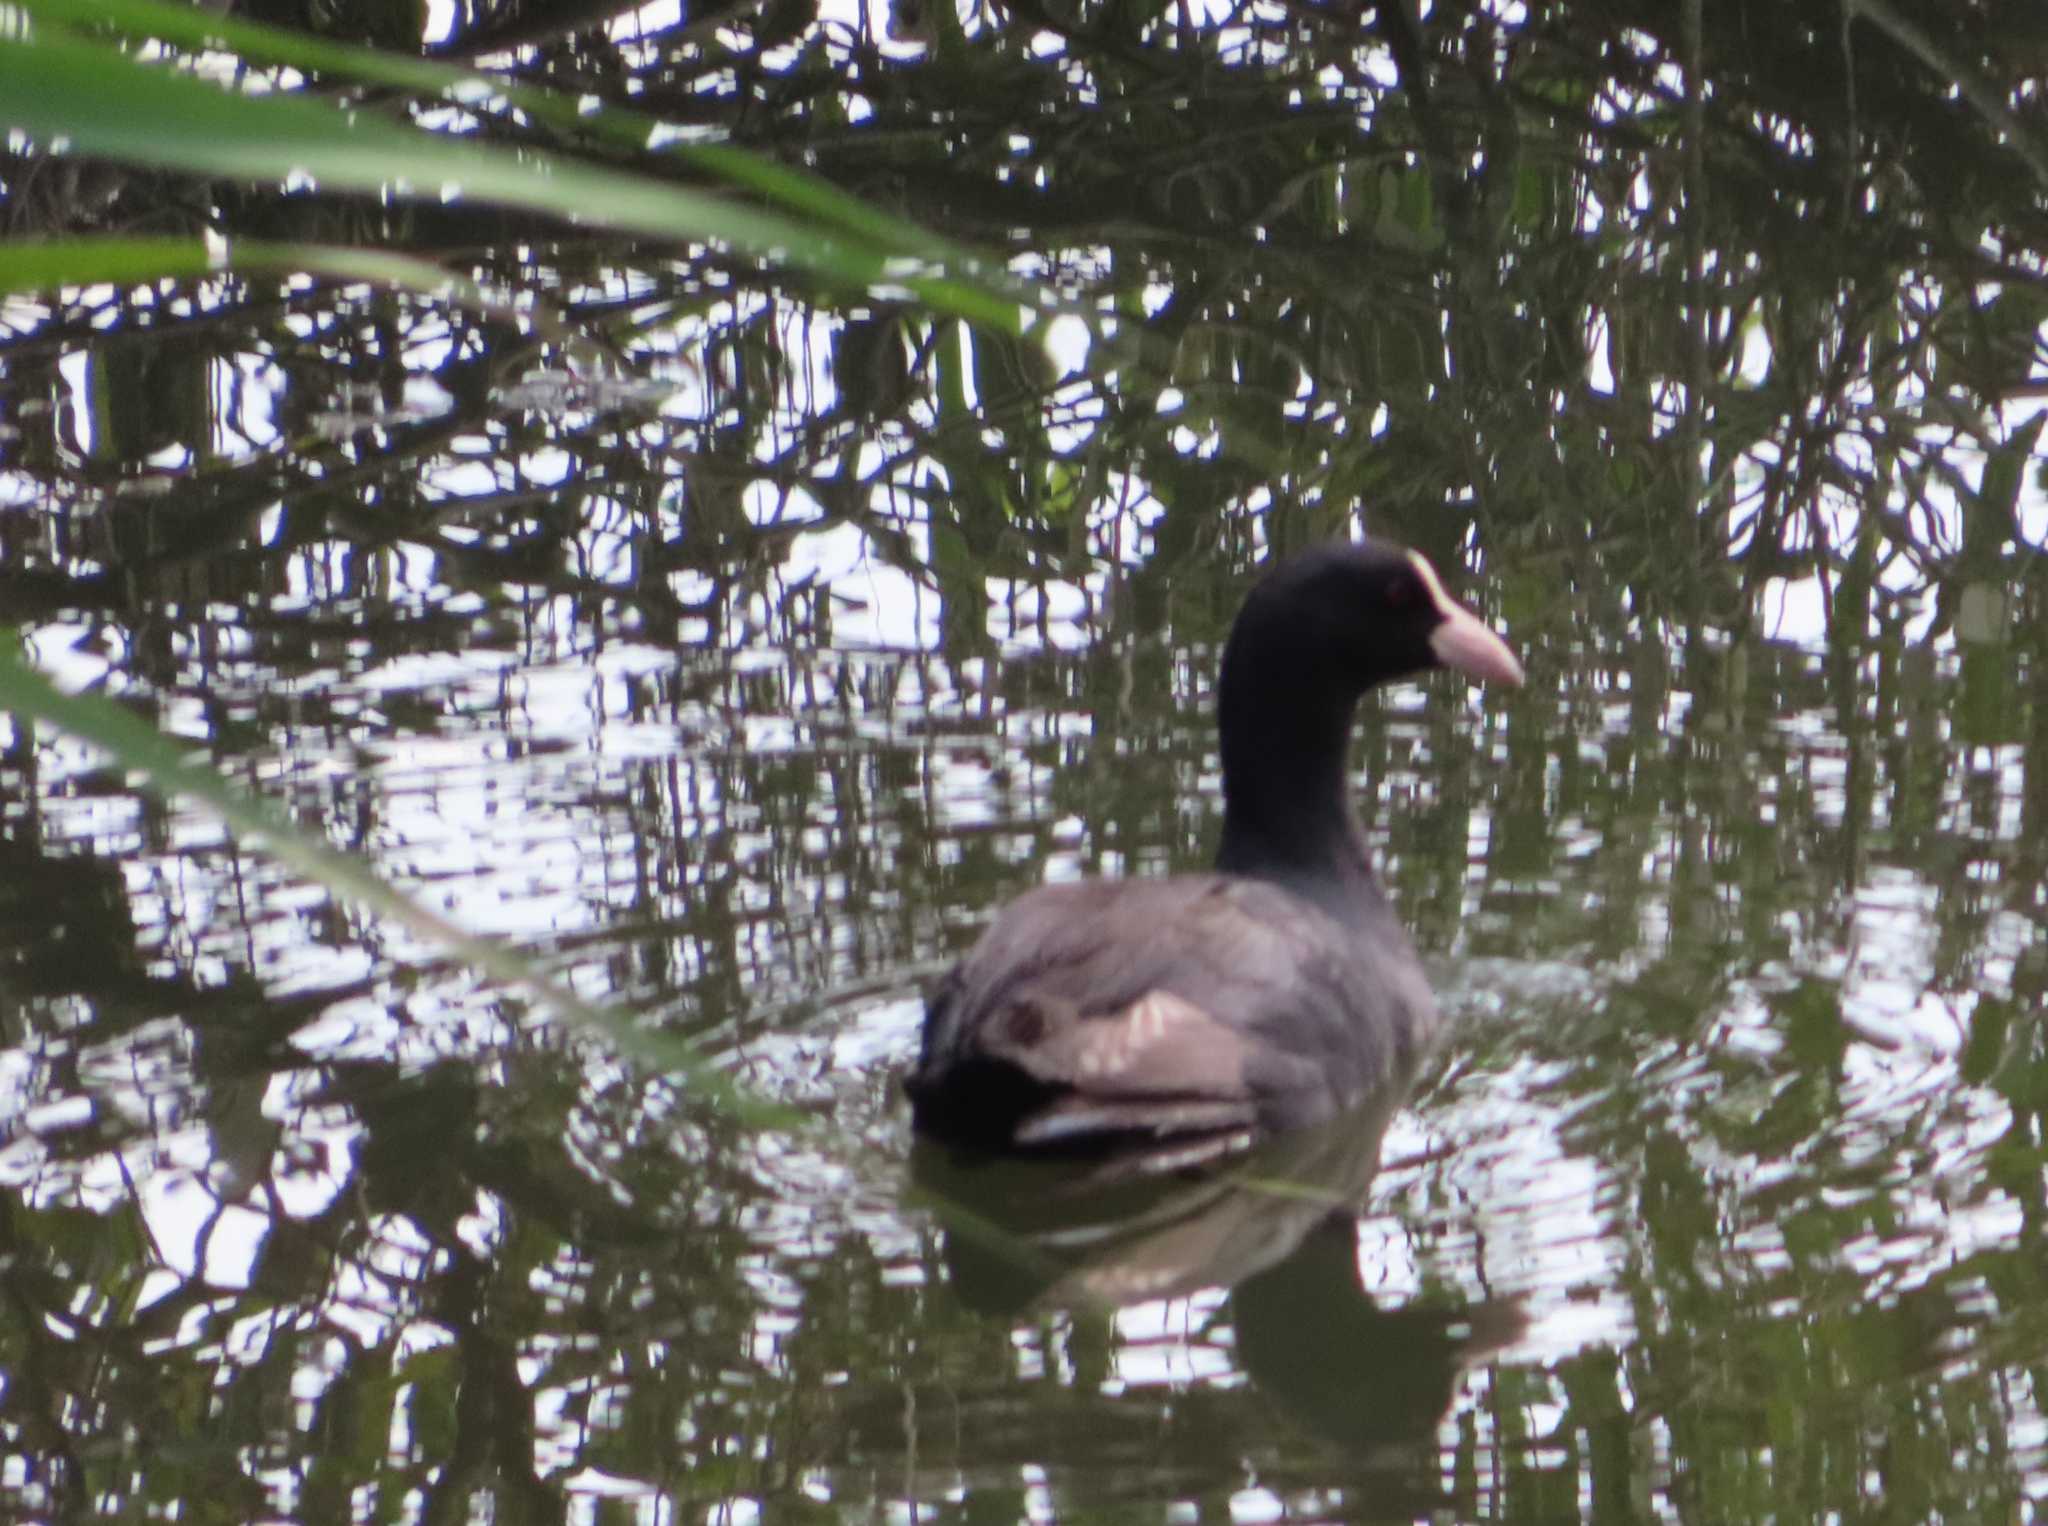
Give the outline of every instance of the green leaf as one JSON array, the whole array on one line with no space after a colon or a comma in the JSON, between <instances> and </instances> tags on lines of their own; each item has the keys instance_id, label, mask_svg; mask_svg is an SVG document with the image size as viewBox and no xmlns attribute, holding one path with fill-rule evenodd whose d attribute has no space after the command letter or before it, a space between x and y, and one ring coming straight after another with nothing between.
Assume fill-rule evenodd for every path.
<instances>
[{"instance_id":1,"label":"green leaf","mask_svg":"<svg viewBox=\"0 0 2048 1526\"><path fill-rule=\"evenodd\" d=\"M943 274L933 262L843 228L818 228L726 197L551 155L503 150L466 139L421 131L372 113L287 95L241 96L173 67L140 63L112 48L55 32L0 43L0 125L81 151L129 163L256 180L309 178L324 188L419 197L466 198L556 215L572 221L694 242L715 242L772 263L791 265L861 289L892 288L910 291L928 303L1014 333L1022 329L1019 301Z\"/></svg>"},{"instance_id":2,"label":"green leaf","mask_svg":"<svg viewBox=\"0 0 2048 1526\"><path fill-rule=\"evenodd\" d=\"M589 1004L552 978L539 964L505 945L469 933L385 883L363 863L303 831L273 804L250 794L202 764L189 760L182 747L102 695L63 693L25 660L18 635L9 634L0 644L0 708L49 724L108 752L121 767L141 775L155 793L207 809L251 845L340 899L400 924L495 980L528 990L564 1019L601 1034L625 1055L684 1077L692 1086L745 1121L763 1127L798 1127L802 1115L754 1095L714 1068L687 1043L643 1028L623 1011Z\"/></svg>"},{"instance_id":3,"label":"green leaf","mask_svg":"<svg viewBox=\"0 0 2048 1526\"><path fill-rule=\"evenodd\" d=\"M105 283L123 287L167 279L196 279L229 272L313 274L413 291L491 313L509 313L510 306L470 281L421 258L343 246L153 237L104 237L0 243L0 297ZM521 306L518 314L552 336L567 334L558 314L545 303Z\"/></svg>"},{"instance_id":4,"label":"green leaf","mask_svg":"<svg viewBox=\"0 0 2048 1526\"><path fill-rule=\"evenodd\" d=\"M254 62L284 65L311 73L338 75L451 99L480 110L479 100L495 100L571 135L609 142L636 152L654 151L698 166L733 184L895 253L939 260L961 270L988 265L981 257L941 241L913 223L872 208L823 179L721 141L693 138L654 146L671 128L659 118L613 106L592 111L583 98L421 58L330 41L310 34L240 20L199 7L160 0L22 0L16 8L46 21L91 28L116 27L131 35L152 38L192 50L225 49ZM1021 293L1024 288L998 269L983 269L1005 292Z\"/></svg>"}]
</instances>

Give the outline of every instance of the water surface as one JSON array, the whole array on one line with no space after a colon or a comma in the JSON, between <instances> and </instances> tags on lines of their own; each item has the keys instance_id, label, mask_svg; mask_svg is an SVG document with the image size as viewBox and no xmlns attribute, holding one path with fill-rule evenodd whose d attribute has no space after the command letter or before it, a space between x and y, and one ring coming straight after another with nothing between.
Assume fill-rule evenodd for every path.
<instances>
[{"instance_id":1,"label":"water surface","mask_svg":"<svg viewBox=\"0 0 2048 1526\"><path fill-rule=\"evenodd\" d=\"M556 312L561 332L415 295L235 278L11 302L0 338L0 594L45 672L111 694L463 926L508 939L812 1121L770 1130L291 874L57 731L8 725L0 788L0 1494L26 1518L1012 1521L2031 1519L2047 1483L2042 997L2048 986L2041 249L2028 24L1999 8L1887 7L1814 28L1783 6L1708 7L1693 38L1661 10L1326 14L1311 7L1028 15L659 17L510 41L464 10L521 76L695 118L989 248L1073 306L1051 348L924 315L899 292L820 292L746 261L513 222L455 202L397 210L89 167L18 136L4 146L9 226L72 235L104 220L411 248ZM1440 677L1383 692L1360 715L1355 795L1388 885L1458 1026L1411 1094L1220 1178L1197 1173L1045 1223L1029 1187L949 1179L913 1148L900 1091L927 986L1007 898L1044 880L1204 867L1220 826L1211 687L1231 611L1272 554L1361 530L1422 548L1523 654L1531 681L1507 694ZM531 123L479 118L473 130L527 145Z\"/></svg>"}]
</instances>

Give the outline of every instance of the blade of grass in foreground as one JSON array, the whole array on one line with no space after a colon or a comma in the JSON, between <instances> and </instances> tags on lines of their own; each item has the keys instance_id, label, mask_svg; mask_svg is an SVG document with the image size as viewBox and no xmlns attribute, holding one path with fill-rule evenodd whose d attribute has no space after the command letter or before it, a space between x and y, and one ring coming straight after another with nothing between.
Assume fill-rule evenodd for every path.
<instances>
[{"instance_id":1,"label":"blade of grass in foreground","mask_svg":"<svg viewBox=\"0 0 2048 1526\"><path fill-rule=\"evenodd\" d=\"M1022 310L1015 298L931 271L927 263L877 248L867 240L714 194L539 152L512 153L461 137L425 132L365 110L348 111L294 95L240 95L173 67L142 64L111 47L55 32L0 43L0 125L83 152L135 164L269 181L309 178L323 188L418 197L455 196L541 212L580 223L698 243L716 243L774 264L794 266L862 290L895 288L913 293L930 305L1011 334L1020 333Z\"/></svg>"},{"instance_id":2,"label":"blade of grass in foreground","mask_svg":"<svg viewBox=\"0 0 2048 1526\"><path fill-rule=\"evenodd\" d=\"M547 337L573 338L558 312L548 304L536 302L516 308L470 281L421 258L347 246L191 238L103 236L53 240L0 241L0 296L21 295L101 284L124 286L167 279L186 280L231 273L323 276L340 281L406 289L489 314L524 319Z\"/></svg>"},{"instance_id":3,"label":"blade of grass in foreground","mask_svg":"<svg viewBox=\"0 0 2048 1526\"><path fill-rule=\"evenodd\" d=\"M210 810L245 841L337 897L400 924L500 983L525 988L562 1018L606 1038L621 1053L652 1068L679 1075L702 1096L756 1127L794 1128L806 1121L797 1111L763 1099L717 1070L684 1041L644 1029L619 1009L591 1005L549 976L536 962L501 943L469 933L385 883L360 861L301 830L279 809L188 758L178 744L104 696L64 693L25 660L17 633L0 635L0 707L46 723L106 751L120 767L141 775L154 792Z\"/></svg>"},{"instance_id":4,"label":"blade of grass in foreground","mask_svg":"<svg viewBox=\"0 0 2048 1526\"><path fill-rule=\"evenodd\" d=\"M195 51L220 47L259 64L279 65L437 96L483 111L482 99L500 101L568 135L607 142L629 151L667 156L692 164L822 227L850 234L885 252L946 268L993 295L1032 307L1037 301L1028 288L992 260L941 239L910 221L871 206L818 176L716 139L661 140L671 125L657 117L617 105L591 109L589 102L570 94L424 58L343 43L225 15L213 9L161 0L14 0L18 8L45 21L97 28L111 25Z\"/></svg>"}]
</instances>

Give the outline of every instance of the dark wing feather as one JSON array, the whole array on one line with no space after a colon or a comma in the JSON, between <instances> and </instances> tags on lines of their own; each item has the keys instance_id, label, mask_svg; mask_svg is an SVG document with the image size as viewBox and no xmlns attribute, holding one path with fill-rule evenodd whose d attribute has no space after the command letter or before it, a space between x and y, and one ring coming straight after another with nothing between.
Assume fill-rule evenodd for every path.
<instances>
[{"instance_id":1,"label":"dark wing feather","mask_svg":"<svg viewBox=\"0 0 2048 1526\"><path fill-rule=\"evenodd\" d=\"M1262 881L1207 875L1132 882L1082 882L1044 887L1010 904L934 994L927 1016L923 1052L909 1086L921 1128L979 1143L1047 1145L1115 1135L1181 1135L1292 1127L1333 1115L1390 1075L1428 1039L1435 1010L1411 947L1390 915L1381 926L1345 927L1305 900Z\"/></svg>"}]
</instances>

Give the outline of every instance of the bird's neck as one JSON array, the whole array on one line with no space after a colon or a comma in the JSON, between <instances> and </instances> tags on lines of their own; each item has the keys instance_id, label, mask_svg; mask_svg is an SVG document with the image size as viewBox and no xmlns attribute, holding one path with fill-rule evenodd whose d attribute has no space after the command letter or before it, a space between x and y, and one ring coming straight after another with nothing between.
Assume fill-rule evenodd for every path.
<instances>
[{"instance_id":1,"label":"bird's neck","mask_svg":"<svg viewBox=\"0 0 2048 1526\"><path fill-rule=\"evenodd\" d=\"M1258 688L1227 672L1219 701L1225 816L1217 867L1220 872L1270 880L1306 897L1348 923L1384 910L1386 903L1372 873L1366 841L1350 800L1348 761L1355 696L1304 696L1297 687Z\"/></svg>"}]
</instances>

